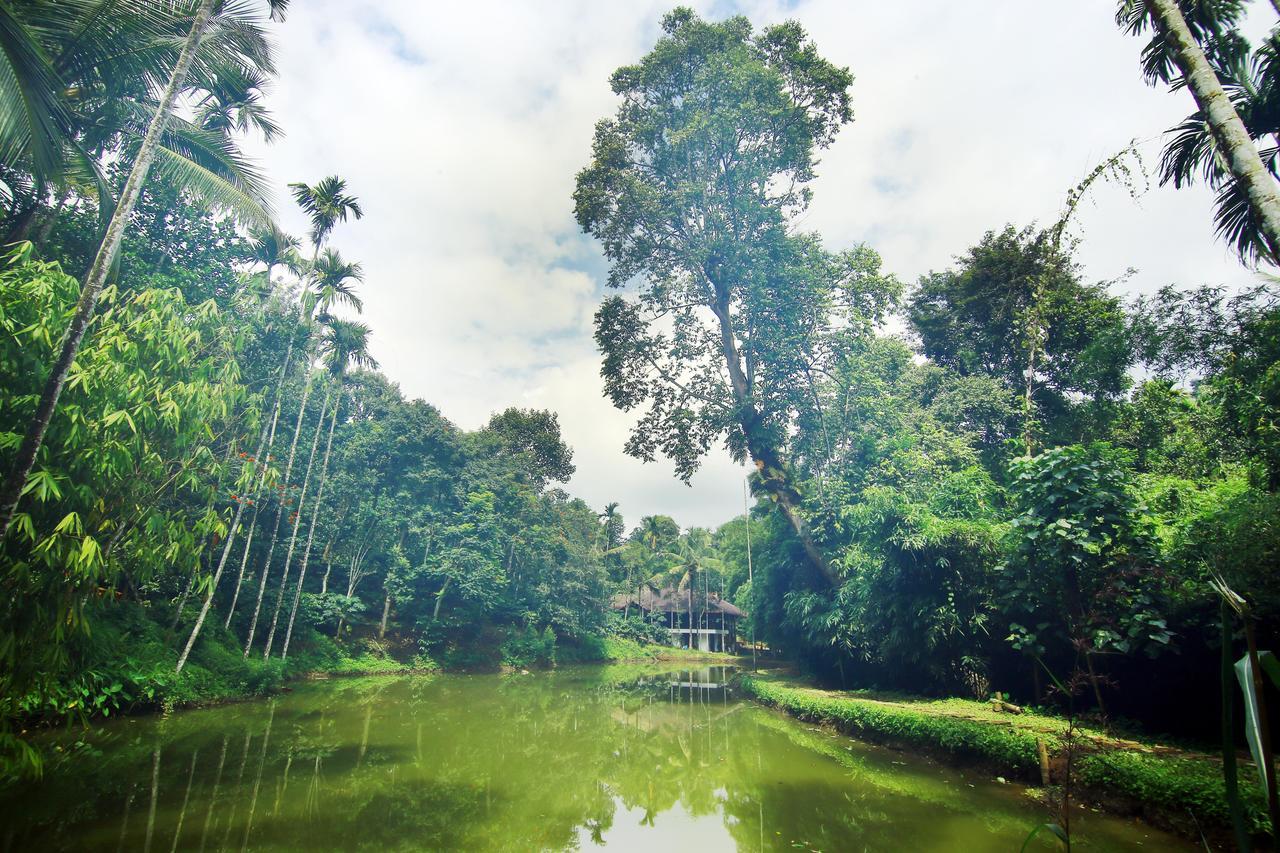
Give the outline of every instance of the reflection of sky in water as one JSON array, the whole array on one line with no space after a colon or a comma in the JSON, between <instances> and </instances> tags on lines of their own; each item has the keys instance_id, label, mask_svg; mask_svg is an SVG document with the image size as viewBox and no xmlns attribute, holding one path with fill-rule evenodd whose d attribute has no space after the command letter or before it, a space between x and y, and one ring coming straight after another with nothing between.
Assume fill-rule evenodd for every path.
<instances>
[{"instance_id":1,"label":"reflection of sky in water","mask_svg":"<svg viewBox=\"0 0 1280 853\"><path fill-rule=\"evenodd\" d=\"M1044 813L1017 788L840 737L733 697L728 669L619 666L532 674L336 680L303 685L276 700L126 720L48 736L56 750L42 781L0 797L0 850L408 850L427 849L516 850L608 847L617 850L1015 850ZM1141 841L1148 849L1192 849L1122 820L1081 813L1076 823L1093 851L1130 849Z\"/></svg>"}]
</instances>

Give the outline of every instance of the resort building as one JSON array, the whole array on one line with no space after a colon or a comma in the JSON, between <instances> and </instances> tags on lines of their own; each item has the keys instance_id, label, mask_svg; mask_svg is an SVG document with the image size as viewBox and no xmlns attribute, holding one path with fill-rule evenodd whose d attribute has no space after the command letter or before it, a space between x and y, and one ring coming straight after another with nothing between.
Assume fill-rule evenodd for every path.
<instances>
[{"instance_id":1,"label":"resort building","mask_svg":"<svg viewBox=\"0 0 1280 853\"><path fill-rule=\"evenodd\" d=\"M744 616L744 612L715 593L693 593L691 597L687 590L658 589L646 584L637 594L615 596L612 601L613 609L619 611L638 609L647 616L654 616L668 631L673 645L704 651L737 652L736 628L738 619Z\"/></svg>"}]
</instances>

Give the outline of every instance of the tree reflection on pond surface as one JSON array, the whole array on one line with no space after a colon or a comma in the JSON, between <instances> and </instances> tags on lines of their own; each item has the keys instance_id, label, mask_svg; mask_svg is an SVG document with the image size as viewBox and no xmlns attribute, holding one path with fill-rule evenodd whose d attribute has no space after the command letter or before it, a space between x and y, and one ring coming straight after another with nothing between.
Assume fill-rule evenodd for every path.
<instances>
[{"instance_id":1,"label":"tree reflection on pond surface","mask_svg":"<svg viewBox=\"0 0 1280 853\"><path fill-rule=\"evenodd\" d=\"M730 667L686 668L617 666L573 668L530 675L453 675L349 679L309 683L276 700L177 713L167 718L136 718L50 736L56 750L41 781L0 798L0 848L7 850L97 849L152 850L432 849L515 850L586 848L689 850L1015 850L1044 813L1019 788L821 731L734 697ZM1084 812L1072 824L1094 850L1192 847L1134 822Z\"/></svg>"}]
</instances>

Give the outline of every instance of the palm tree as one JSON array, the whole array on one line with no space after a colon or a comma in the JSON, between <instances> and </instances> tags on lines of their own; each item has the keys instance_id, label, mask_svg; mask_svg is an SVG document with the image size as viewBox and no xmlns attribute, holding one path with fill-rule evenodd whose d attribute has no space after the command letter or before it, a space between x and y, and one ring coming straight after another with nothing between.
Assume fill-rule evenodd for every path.
<instances>
[{"instance_id":1,"label":"palm tree","mask_svg":"<svg viewBox=\"0 0 1280 853\"><path fill-rule=\"evenodd\" d=\"M358 313L362 312L363 304L355 290L354 284L363 281L364 275L362 266L358 263L346 262L336 250L326 249L312 260L310 268L311 295L320 318L324 319L332 307L341 304L352 308Z\"/></svg>"},{"instance_id":2,"label":"palm tree","mask_svg":"<svg viewBox=\"0 0 1280 853\"><path fill-rule=\"evenodd\" d=\"M296 202L311 218L312 225L311 240L317 253L337 223L346 221L349 215L357 219L362 218L363 213L357 198L346 193L346 181L337 176L328 176L313 186L300 182L288 184Z\"/></svg>"},{"instance_id":3,"label":"palm tree","mask_svg":"<svg viewBox=\"0 0 1280 853\"><path fill-rule=\"evenodd\" d=\"M299 239L273 227L256 229L250 233L253 259L265 267L265 276L269 288L272 281L272 274L276 266L284 266L291 269L299 269L299 260L296 251L300 244Z\"/></svg>"},{"instance_id":4,"label":"palm tree","mask_svg":"<svg viewBox=\"0 0 1280 853\"><path fill-rule=\"evenodd\" d=\"M196 104L196 122L200 127L217 131L227 136L233 132L246 133L256 129L266 142L272 142L283 133L262 103L262 95L268 84L268 77L256 69L242 68L233 73L220 75L209 87L207 92Z\"/></svg>"},{"instance_id":5,"label":"palm tree","mask_svg":"<svg viewBox=\"0 0 1280 853\"><path fill-rule=\"evenodd\" d=\"M150 115L119 200L109 220L93 262L85 278L74 313L11 468L0 489L0 538L6 535L61 394L66 379L95 310L98 297L112 267L127 226L153 164L160 162L163 171L218 193L220 200L247 218L265 222L270 219L262 187L243 162L238 183L223 181L213 188L209 179L217 174L197 166L190 155L215 158L230 152L197 137L185 152L176 152L165 146L188 129L180 120L178 133L169 131L173 108L196 61L201 42L214 16L215 0L200 0L158 101ZM3 89L4 115L18 118L0 122L0 150L8 163L30 163L39 186L44 180L66 174L68 159L97 174L91 159L74 142L69 124L64 74L38 41L36 27L20 19L6 3L0 11L0 52L19 85ZM56 5L34 7L57 18L59 5L64 13L85 12L85 0L64 0ZM136 20L150 25L159 19L145 7L156 4L128 3L129 10L139 12ZM93 3L95 14L119 4ZM276 0L272 4L273 14L285 6ZM74 158L64 156L69 149L78 153Z\"/></svg>"},{"instance_id":6,"label":"palm tree","mask_svg":"<svg viewBox=\"0 0 1280 853\"><path fill-rule=\"evenodd\" d=\"M1247 46L1234 28L1243 4L1191 3L1192 18L1185 17L1177 0L1121 0L1116 20L1132 34L1141 34L1149 24L1155 35L1143 54L1144 70L1149 82L1174 82L1176 66L1179 81L1192 93L1199 110L1175 130L1178 134L1165 152L1161 182L1189 183L1199 171L1219 192L1216 219L1219 232L1231 239L1244 260L1263 257L1280 264L1280 189L1276 185L1275 148L1268 150L1266 164L1254 141L1275 134L1280 128L1275 109L1277 98L1277 36L1260 51L1252 71L1245 60Z\"/></svg>"},{"instance_id":7,"label":"palm tree","mask_svg":"<svg viewBox=\"0 0 1280 853\"><path fill-rule=\"evenodd\" d=\"M682 589L686 592L690 624L690 649L694 648L696 640L694 614L694 598L699 576L704 579L704 590L702 594L702 613L698 620L699 625L705 620L707 592L707 577L710 572L723 572L723 563L716 555L709 532L701 528L693 528L680 538L674 551L664 552L673 561L670 567L656 575L653 580L664 586L670 586L678 591Z\"/></svg>"},{"instance_id":8,"label":"palm tree","mask_svg":"<svg viewBox=\"0 0 1280 853\"><path fill-rule=\"evenodd\" d=\"M341 388L344 375L350 365L371 369L379 366L369 353L368 344L370 329L364 324L330 318L323 347L325 363L332 383ZM286 659L307 570L317 521L322 507L335 425L341 402L340 393L332 409L316 497L313 508L285 637L281 652L281 660ZM321 426L317 423L317 437Z\"/></svg>"},{"instance_id":9,"label":"palm tree","mask_svg":"<svg viewBox=\"0 0 1280 853\"><path fill-rule=\"evenodd\" d=\"M305 333L309 338L313 324L312 311L316 311L321 322L331 322L330 309L338 302L349 304L359 312L363 305L354 290L354 283L363 279L362 267L357 263L346 263L335 250L328 249L313 263L311 271L311 290L303 297L308 318ZM290 572L319 438L319 424L323 421L333 385L326 381L325 399L321 406L317 428L295 511L292 515L292 529L274 612L267 637L264 658L269 657ZM270 558L278 535L280 518L284 509L282 505L277 509L276 524L264 569L254 616L246 649L246 654L251 644L270 566ZM301 412L295 427L294 446L296 444L302 421ZM307 384L309 388L313 374L308 372Z\"/></svg>"},{"instance_id":10,"label":"palm tree","mask_svg":"<svg viewBox=\"0 0 1280 853\"><path fill-rule=\"evenodd\" d=\"M299 322L302 326L303 346L308 346L315 312L325 316L335 304L343 303L361 311L362 305L354 290L354 282L364 279L360 264L345 262L335 250L327 249L321 255L320 248L337 222L347 217L339 211L354 210L360 218L358 201L344 193L319 193L307 188L308 195L295 190L295 197L304 197L303 210L328 210L323 222L317 224L313 213L313 257L307 268L306 287L299 304ZM283 501L277 507L272 534L261 574L258 593L244 649L246 659L252 646L284 510ZM282 484L282 496L287 493L305 408L313 374L308 370L303 397L295 427ZM291 337L278 382L283 383L290 361L294 344ZM345 188L345 182L333 176L320 183ZM283 389L278 384L277 407ZM274 438L268 445L269 455L274 445ZM296 541L297 524L295 515L294 536Z\"/></svg>"}]
</instances>

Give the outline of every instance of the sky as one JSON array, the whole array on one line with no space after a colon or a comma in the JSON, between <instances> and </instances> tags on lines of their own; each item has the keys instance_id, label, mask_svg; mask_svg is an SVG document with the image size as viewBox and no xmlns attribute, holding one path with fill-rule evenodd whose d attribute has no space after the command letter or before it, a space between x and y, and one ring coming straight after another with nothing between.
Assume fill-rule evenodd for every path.
<instances>
[{"instance_id":1,"label":"sky","mask_svg":"<svg viewBox=\"0 0 1280 853\"><path fill-rule=\"evenodd\" d=\"M462 428L474 430L507 406L554 409L578 470L566 489L597 507L617 500L629 525L652 513L668 513L683 525L714 526L742 512L744 471L718 450L686 487L665 460L645 465L622 452L634 414L619 412L603 397L591 318L605 291L606 263L596 243L577 229L570 201L576 172L588 163L594 123L617 110L607 79L618 66L635 62L651 48L673 0L424 3L419 0L302 0L277 29L279 77L267 101L287 135L272 145L248 145L276 184L278 212L285 230L304 235L306 221L288 199L285 184L339 174L362 202L365 219L337 226L331 244L366 270L364 321L373 328L372 353L407 397L426 399ZM758 27L792 18L804 26L825 58L852 70L854 120L822 156L803 228L819 232L831 250L866 243L882 254L886 268L910 285L924 272L943 269L989 229L1055 220L1067 191L1101 161L1136 139L1150 172L1157 170L1161 134L1194 109L1189 95L1145 87L1137 63L1142 41L1122 35L1113 20L1114 0L1037 3L1016 0L892 3L864 0L689 2L706 18L745 14ZM1155 187L1135 201L1121 186L1105 185L1093 193L1078 216L1079 259L1089 280L1115 281L1117 293L1151 292L1166 284L1243 286L1253 278L1213 236L1210 191ZM1268 4L1258 3L1248 23L1256 31L1270 25Z\"/></svg>"}]
</instances>

